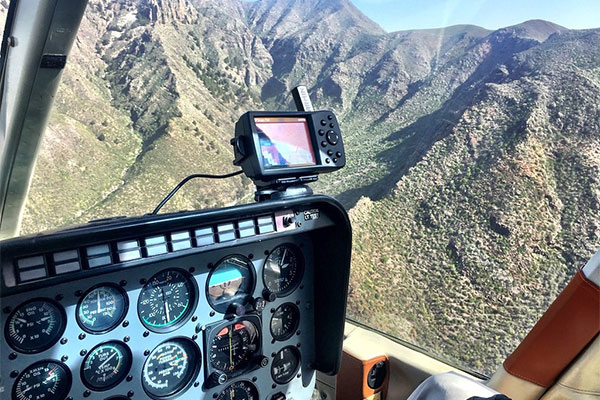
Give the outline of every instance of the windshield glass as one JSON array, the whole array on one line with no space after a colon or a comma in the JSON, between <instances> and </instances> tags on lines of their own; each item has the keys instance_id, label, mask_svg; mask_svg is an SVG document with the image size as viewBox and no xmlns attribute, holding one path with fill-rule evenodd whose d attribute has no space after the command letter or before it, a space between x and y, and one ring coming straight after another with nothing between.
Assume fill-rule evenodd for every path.
<instances>
[{"instance_id":1,"label":"windshield glass","mask_svg":"<svg viewBox=\"0 0 600 400\"><path fill-rule=\"evenodd\" d=\"M565 1L497 2L435 1L430 3L357 0L298 0L125 1L91 0L69 59L42 144L24 216L22 234L108 217L149 213L182 178L193 173L221 174L234 171L230 141L238 117L247 110L291 110L294 104L288 90L306 84L316 109L333 109L339 119L348 156L346 168L321 177L314 190L336 196L350 212L354 233L353 263L347 316L489 375L516 346L576 271L600 246L600 43L599 2L590 0L573 5ZM220 182L192 180L164 207L164 212L252 202L254 190L249 179L238 176Z\"/></svg>"}]
</instances>

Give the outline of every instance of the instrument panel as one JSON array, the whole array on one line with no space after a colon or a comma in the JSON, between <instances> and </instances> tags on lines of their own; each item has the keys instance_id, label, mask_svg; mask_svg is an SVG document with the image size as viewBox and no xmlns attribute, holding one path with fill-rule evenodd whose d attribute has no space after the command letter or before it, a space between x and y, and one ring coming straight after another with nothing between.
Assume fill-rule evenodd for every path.
<instances>
[{"instance_id":1,"label":"instrument panel","mask_svg":"<svg viewBox=\"0 0 600 400\"><path fill-rule=\"evenodd\" d=\"M118 263L104 270L92 267L92 261L71 279L54 280L45 285L41 280L29 291L26 285L8 290L6 267L3 263L4 288L1 319L5 339L0 343L1 370L0 397L14 400L133 399L244 399L253 400L310 399L314 387L318 348L315 326L315 240L310 231L334 225L327 217L315 218L313 208L309 218L290 228L279 223L276 213L271 235L262 235L257 227L255 237L242 238L242 224L236 226L236 239L226 243L217 236L213 246L200 247L198 240L182 252L174 251L176 243L169 243L169 251L154 257L141 257L132 263ZM148 245L140 254L150 255Z\"/></svg>"},{"instance_id":2,"label":"instrument panel","mask_svg":"<svg viewBox=\"0 0 600 400\"><path fill-rule=\"evenodd\" d=\"M126 273L115 272L50 287L36 291L36 298L22 302L23 296L5 297L1 306L12 311L3 320L8 348L1 353L14 356L12 365L19 373L10 390L14 400L66 400L69 393L71 398L107 399L117 395L152 399L193 398L258 399L257 393L281 391L280 384L301 392L315 377L307 367L314 353L312 294L311 286L302 283L312 279L311 265L305 265L304 260L312 258L312 246L307 237L297 236L292 239L277 239L204 253L171 258L143 265ZM273 289L270 302L261 296ZM270 382L266 388L259 387L259 382Z\"/></svg>"}]
</instances>

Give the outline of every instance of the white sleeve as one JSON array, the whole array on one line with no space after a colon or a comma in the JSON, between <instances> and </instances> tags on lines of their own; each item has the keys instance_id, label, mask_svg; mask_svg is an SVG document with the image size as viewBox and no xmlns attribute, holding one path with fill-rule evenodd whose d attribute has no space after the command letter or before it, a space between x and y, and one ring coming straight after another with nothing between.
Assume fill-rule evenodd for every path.
<instances>
[{"instance_id":1,"label":"white sleeve","mask_svg":"<svg viewBox=\"0 0 600 400\"><path fill-rule=\"evenodd\" d=\"M432 376L428 378L422 383L417 388L407 400L465 400L473 396L486 397L491 397L499 393L481 383L469 378L453 372L449 372Z\"/></svg>"}]
</instances>

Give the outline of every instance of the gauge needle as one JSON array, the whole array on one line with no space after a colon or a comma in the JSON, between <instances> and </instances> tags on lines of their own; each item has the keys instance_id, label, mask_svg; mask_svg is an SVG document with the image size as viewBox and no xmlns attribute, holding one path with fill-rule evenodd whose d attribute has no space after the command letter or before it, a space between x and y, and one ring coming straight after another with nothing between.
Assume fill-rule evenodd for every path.
<instances>
[{"instance_id":1,"label":"gauge needle","mask_svg":"<svg viewBox=\"0 0 600 400\"><path fill-rule=\"evenodd\" d=\"M166 315L166 322L169 322L170 320L169 309L167 301L165 301L164 304Z\"/></svg>"},{"instance_id":2,"label":"gauge needle","mask_svg":"<svg viewBox=\"0 0 600 400\"><path fill-rule=\"evenodd\" d=\"M99 315L100 312L100 307L101 309L100 300L100 292L98 289L97 294L97 311Z\"/></svg>"},{"instance_id":3,"label":"gauge needle","mask_svg":"<svg viewBox=\"0 0 600 400\"><path fill-rule=\"evenodd\" d=\"M116 352L114 353L107 359L101 364L100 365L98 368L99 369L103 368L104 366L105 365L113 358L118 354Z\"/></svg>"},{"instance_id":4,"label":"gauge needle","mask_svg":"<svg viewBox=\"0 0 600 400\"><path fill-rule=\"evenodd\" d=\"M167 324L170 320L170 318L168 304L165 297L164 291L161 287L160 291L161 290L163 300L164 308L165 308L166 320Z\"/></svg>"},{"instance_id":5,"label":"gauge needle","mask_svg":"<svg viewBox=\"0 0 600 400\"><path fill-rule=\"evenodd\" d=\"M230 367L233 367L233 355L232 338L232 331L233 330L229 329L229 343L230 363Z\"/></svg>"},{"instance_id":6,"label":"gauge needle","mask_svg":"<svg viewBox=\"0 0 600 400\"><path fill-rule=\"evenodd\" d=\"M281 267L285 259L286 254L287 250L288 249L284 249L284 252L280 260L279 265Z\"/></svg>"},{"instance_id":7,"label":"gauge needle","mask_svg":"<svg viewBox=\"0 0 600 400\"><path fill-rule=\"evenodd\" d=\"M19 318L15 318L16 320L17 321L23 323L27 323L27 321L23 319Z\"/></svg>"},{"instance_id":8,"label":"gauge needle","mask_svg":"<svg viewBox=\"0 0 600 400\"><path fill-rule=\"evenodd\" d=\"M45 379L43 383L45 383L54 378L55 378L55 373L54 375L55 368L48 372L49 376Z\"/></svg>"}]
</instances>

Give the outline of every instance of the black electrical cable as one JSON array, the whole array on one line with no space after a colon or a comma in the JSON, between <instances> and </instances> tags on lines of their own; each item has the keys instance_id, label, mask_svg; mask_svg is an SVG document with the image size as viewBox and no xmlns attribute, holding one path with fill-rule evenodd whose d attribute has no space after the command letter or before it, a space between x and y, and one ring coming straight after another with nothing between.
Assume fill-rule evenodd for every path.
<instances>
[{"instance_id":1,"label":"black electrical cable","mask_svg":"<svg viewBox=\"0 0 600 400\"><path fill-rule=\"evenodd\" d=\"M179 189L189 181L196 178L219 179L223 179L235 176L243 173L243 169L238 171L222 175L198 174L193 174L188 176L181 181L157 206L151 214L152 215L157 214L160 210L176 193Z\"/></svg>"}]
</instances>

